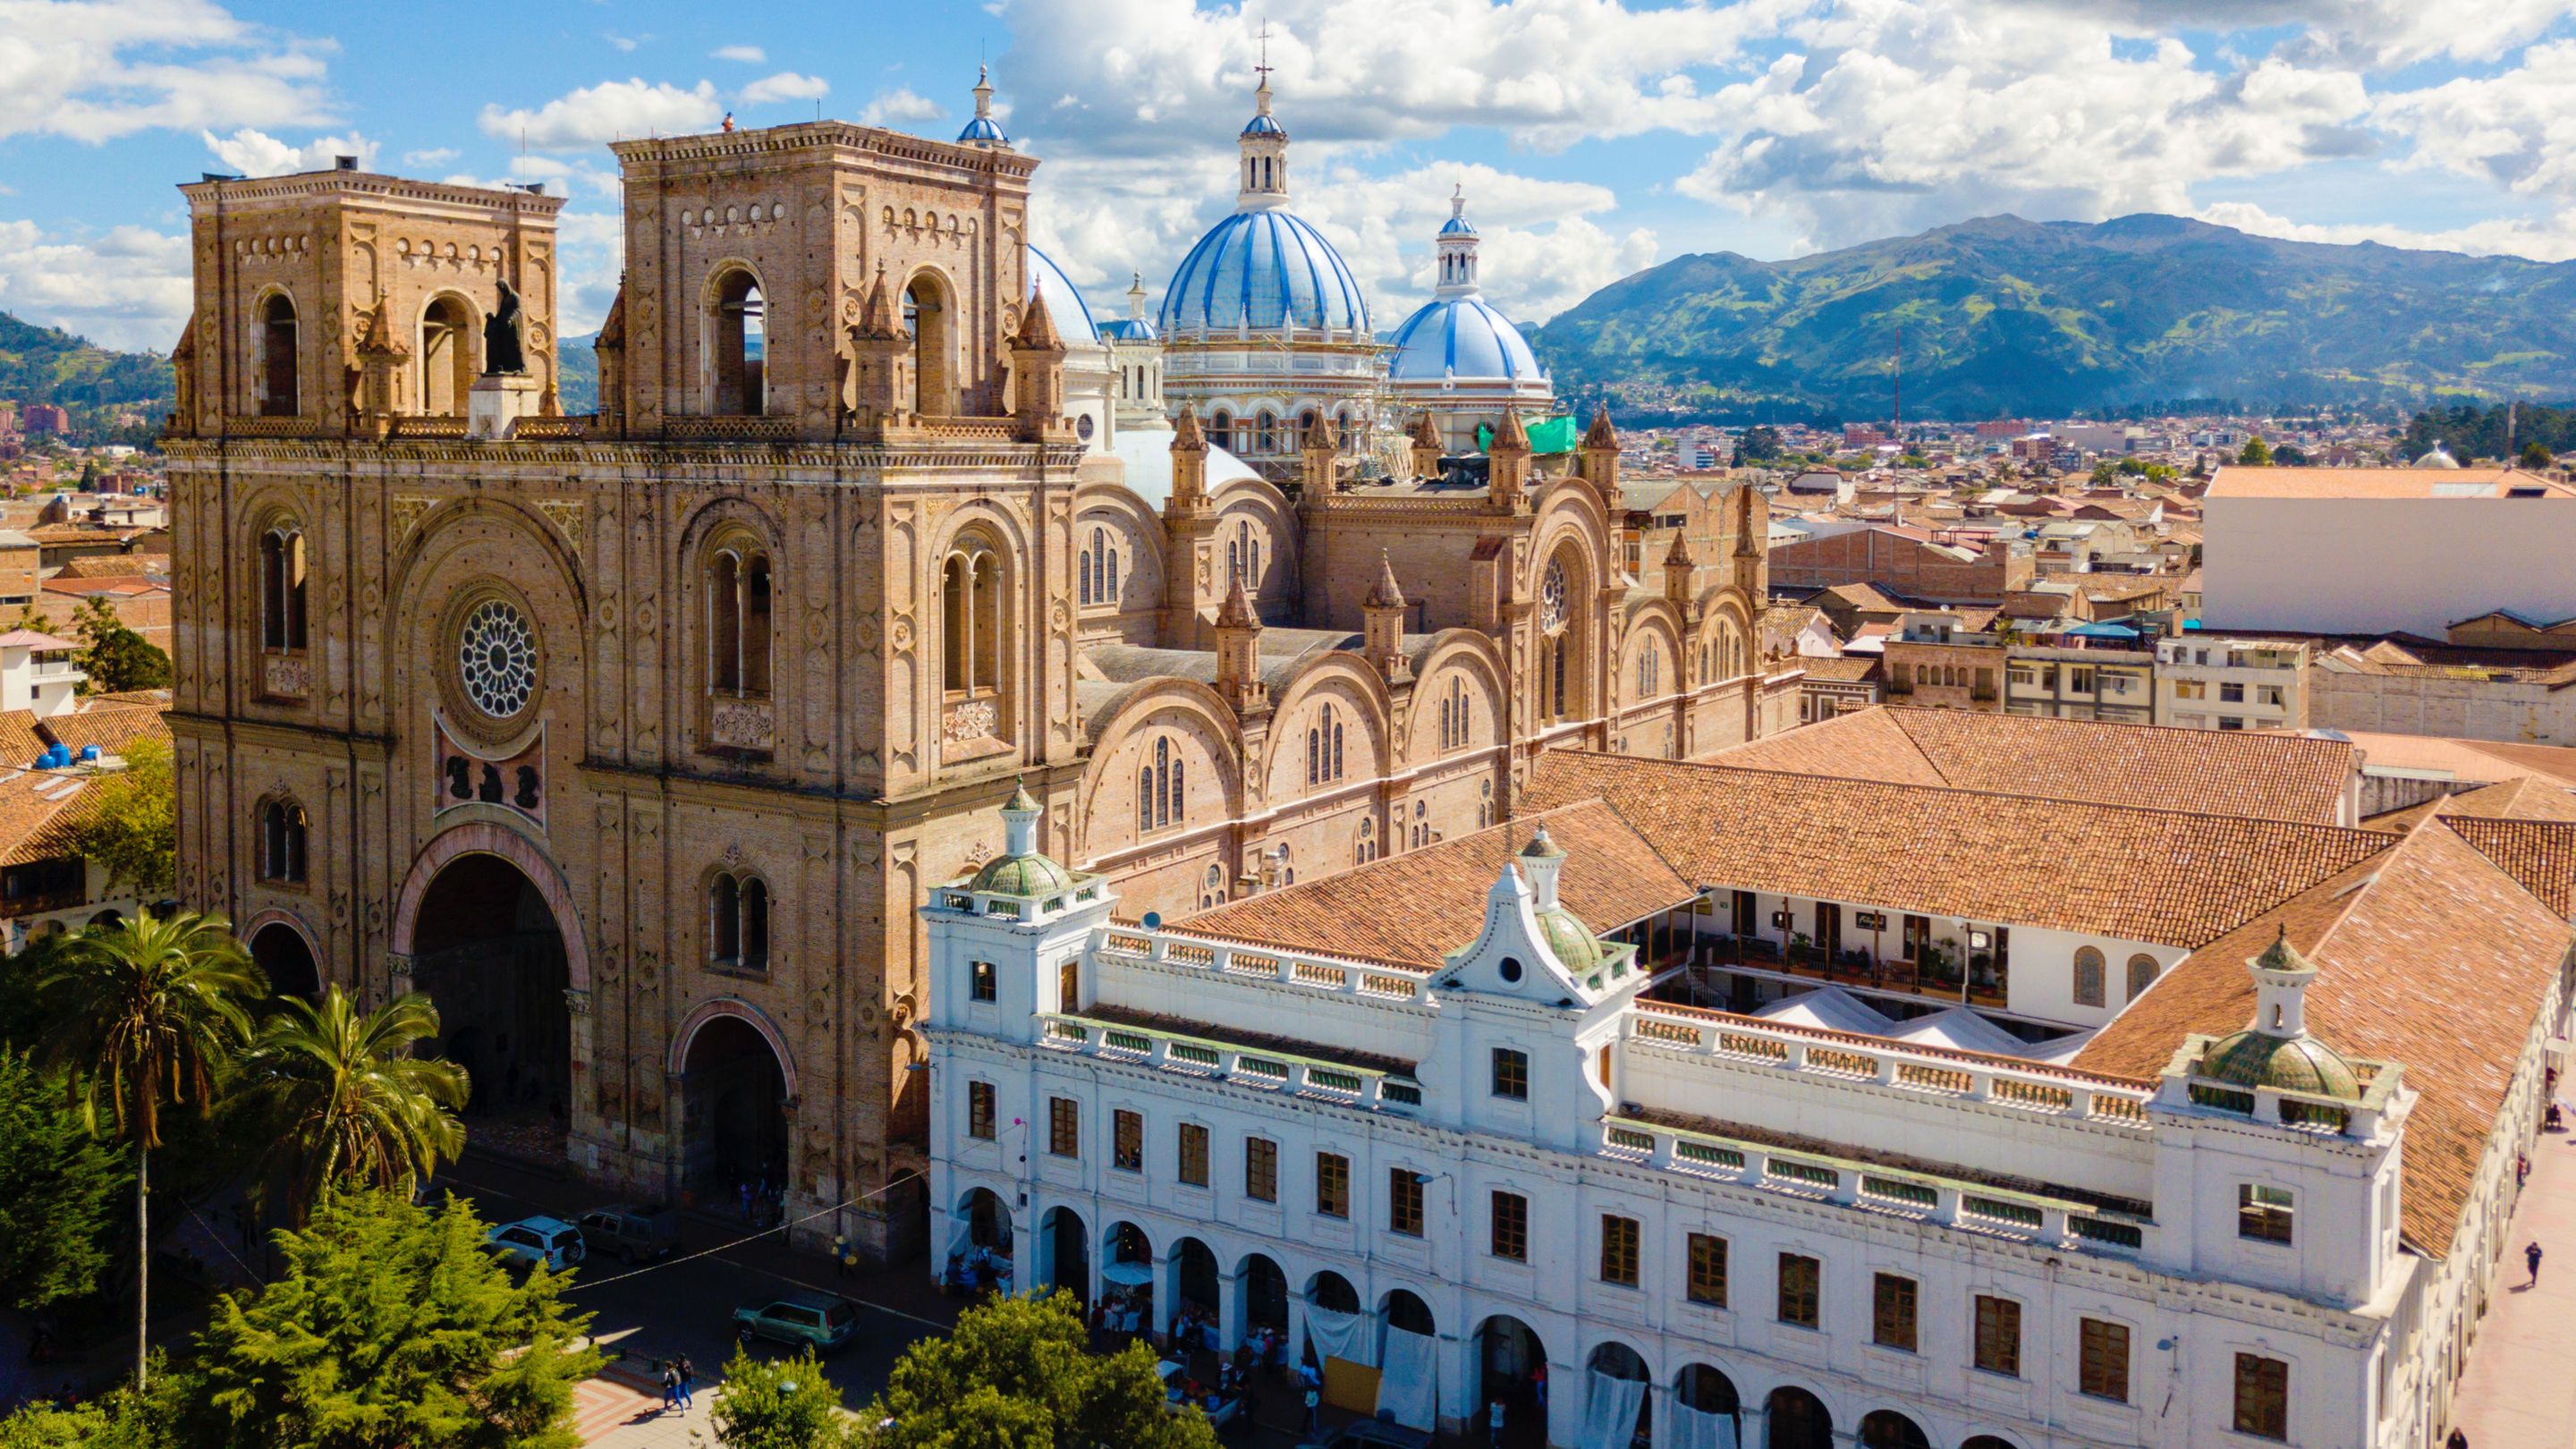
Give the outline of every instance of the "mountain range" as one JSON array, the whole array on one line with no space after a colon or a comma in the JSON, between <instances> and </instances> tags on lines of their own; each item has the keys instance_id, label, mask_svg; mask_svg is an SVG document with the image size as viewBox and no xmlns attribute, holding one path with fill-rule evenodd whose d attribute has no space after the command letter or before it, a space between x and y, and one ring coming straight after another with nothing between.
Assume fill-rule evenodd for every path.
<instances>
[{"instance_id":1,"label":"mountain range","mask_svg":"<svg viewBox=\"0 0 2576 1449\"><path fill-rule=\"evenodd\" d=\"M67 405L166 404L175 396L175 382L166 356L111 351L62 330L30 323L0 311L0 398L25 403L49 403Z\"/></svg>"},{"instance_id":2,"label":"mountain range","mask_svg":"<svg viewBox=\"0 0 2576 1449\"><path fill-rule=\"evenodd\" d=\"M1561 392L1717 419L1890 416L1901 339L1903 412L1924 417L2060 416L2229 398L2253 407L2345 402L2418 405L2444 395L2535 398L2576 396L2576 264L2274 239L2179 217L2144 213L2091 225L1996 216L1776 263L1723 252L1680 257L1602 288L1531 335Z\"/></svg>"}]
</instances>

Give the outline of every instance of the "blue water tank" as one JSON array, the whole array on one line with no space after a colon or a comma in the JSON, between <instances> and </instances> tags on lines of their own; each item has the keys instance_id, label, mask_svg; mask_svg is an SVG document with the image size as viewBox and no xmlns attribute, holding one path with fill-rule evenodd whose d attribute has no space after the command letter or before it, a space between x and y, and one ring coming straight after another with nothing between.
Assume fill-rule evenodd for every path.
<instances>
[{"instance_id":1,"label":"blue water tank","mask_svg":"<svg viewBox=\"0 0 2576 1449\"><path fill-rule=\"evenodd\" d=\"M77 756L78 760L85 763L92 763L98 761L101 757L101 752L97 744L88 744L81 747Z\"/></svg>"}]
</instances>

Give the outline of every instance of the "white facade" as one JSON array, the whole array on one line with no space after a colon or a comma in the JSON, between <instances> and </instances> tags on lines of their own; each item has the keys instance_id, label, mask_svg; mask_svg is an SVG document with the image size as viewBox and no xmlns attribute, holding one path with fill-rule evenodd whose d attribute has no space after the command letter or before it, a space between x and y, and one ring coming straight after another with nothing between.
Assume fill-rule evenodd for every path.
<instances>
[{"instance_id":1,"label":"white facade","mask_svg":"<svg viewBox=\"0 0 2576 1449\"><path fill-rule=\"evenodd\" d=\"M73 658L81 644L33 630L19 629L0 634L0 710L29 710L40 718L54 716L75 707L79 685L88 677Z\"/></svg>"},{"instance_id":2,"label":"white facade","mask_svg":"<svg viewBox=\"0 0 2576 1449\"><path fill-rule=\"evenodd\" d=\"M2188 635L2159 641L2157 648L2155 724L2190 728L2299 730L2308 727L2308 647L2301 642Z\"/></svg>"}]
</instances>

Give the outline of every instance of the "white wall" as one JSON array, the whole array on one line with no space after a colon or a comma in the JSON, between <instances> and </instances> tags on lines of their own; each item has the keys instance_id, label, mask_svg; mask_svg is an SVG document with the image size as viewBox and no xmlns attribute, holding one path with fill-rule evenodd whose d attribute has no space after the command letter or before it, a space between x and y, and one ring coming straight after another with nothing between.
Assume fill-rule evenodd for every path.
<instances>
[{"instance_id":1,"label":"white wall","mask_svg":"<svg viewBox=\"0 0 2576 1449\"><path fill-rule=\"evenodd\" d=\"M2242 498L2214 494L2206 500L2203 619L2206 627L2353 633L2405 630L2440 639L2448 623L2496 609L2512 609L2545 621L2576 616L2576 499L2334 499Z\"/></svg>"}]
</instances>

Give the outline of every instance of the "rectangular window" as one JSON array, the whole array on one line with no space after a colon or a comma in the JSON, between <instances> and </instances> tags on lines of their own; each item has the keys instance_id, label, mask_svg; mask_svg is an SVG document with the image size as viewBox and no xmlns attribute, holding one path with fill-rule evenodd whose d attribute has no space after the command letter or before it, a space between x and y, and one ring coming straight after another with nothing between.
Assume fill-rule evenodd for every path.
<instances>
[{"instance_id":1,"label":"rectangular window","mask_svg":"<svg viewBox=\"0 0 2576 1449\"><path fill-rule=\"evenodd\" d=\"M1389 1170L1389 1231L1401 1235L1418 1238L1424 1235L1424 1185L1419 1175L1409 1169L1398 1167Z\"/></svg>"},{"instance_id":2,"label":"rectangular window","mask_svg":"<svg viewBox=\"0 0 2576 1449\"><path fill-rule=\"evenodd\" d=\"M1052 1155L1069 1158L1078 1158L1080 1154L1079 1123L1079 1106L1072 1098L1050 1097L1049 1102L1049 1149Z\"/></svg>"},{"instance_id":3,"label":"rectangular window","mask_svg":"<svg viewBox=\"0 0 2576 1449\"><path fill-rule=\"evenodd\" d=\"M1080 968L1078 959L1070 959L1061 964L1059 971L1059 998L1058 1011L1065 1013L1077 1013L1081 1009L1080 986Z\"/></svg>"},{"instance_id":4,"label":"rectangular window","mask_svg":"<svg viewBox=\"0 0 2576 1449\"><path fill-rule=\"evenodd\" d=\"M1873 1344L1910 1353L1917 1349L1917 1319L1919 1286L1916 1280L1896 1274L1879 1273L1874 1276L1873 1307Z\"/></svg>"},{"instance_id":5,"label":"rectangular window","mask_svg":"<svg viewBox=\"0 0 2576 1449\"><path fill-rule=\"evenodd\" d=\"M2239 1186L2238 1229L2240 1238L2285 1245L2293 1243L2293 1194L2290 1190L2247 1183Z\"/></svg>"},{"instance_id":6,"label":"rectangular window","mask_svg":"<svg viewBox=\"0 0 2576 1449\"><path fill-rule=\"evenodd\" d=\"M1692 1232L1687 1238L1687 1263L1686 1290L1689 1301L1722 1309L1728 1306L1728 1243L1725 1238Z\"/></svg>"},{"instance_id":7,"label":"rectangular window","mask_svg":"<svg viewBox=\"0 0 2576 1449\"><path fill-rule=\"evenodd\" d=\"M1808 1328L1820 1327L1820 1292L1821 1264L1816 1258L1790 1253L1781 1253L1778 1260L1778 1292L1777 1315L1780 1322Z\"/></svg>"},{"instance_id":8,"label":"rectangular window","mask_svg":"<svg viewBox=\"0 0 2576 1449\"><path fill-rule=\"evenodd\" d=\"M1495 1048L1492 1052L1491 1094L1495 1097L1510 1100L1526 1100L1528 1096L1528 1058L1526 1053L1516 1049Z\"/></svg>"},{"instance_id":9,"label":"rectangular window","mask_svg":"<svg viewBox=\"0 0 2576 1449\"><path fill-rule=\"evenodd\" d=\"M1637 1219L1605 1213L1601 1220L1601 1239L1599 1273L1602 1282L1619 1286L1636 1287L1640 1280L1640 1224Z\"/></svg>"},{"instance_id":10,"label":"rectangular window","mask_svg":"<svg viewBox=\"0 0 2576 1449\"><path fill-rule=\"evenodd\" d=\"M1113 1168L1129 1172L1141 1172L1143 1167L1143 1147L1144 1129L1142 1113L1122 1109L1113 1111Z\"/></svg>"},{"instance_id":11,"label":"rectangular window","mask_svg":"<svg viewBox=\"0 0 2576 1449\"><path fill-rule=\"evenodd\" d=\"M1527 1199L1516 1194L1497 1191L1491 1195L1491 1251L1493 1256L1517 1262L1527 1262Z\"/></svg>"},{"instance_id":12,"label":"rectangular window","mask_svg":"<svg viewBox=\"0 0 2576 1449\"><path fill-rule=\"evenodd\" d=\"M995 1086L990 1082L970 1081L968 1085L968 1137L981 1140L992 1140L995 1136Z\"/></svg>"},{"instance_id":13,"label":"rectangular window","mask_svg":"<svg viewBox=\"0 0 2576 1449\"><path fill-rule=\"evenodd\" d=\"M2080 1320L2079 1391L2088 1396L2124 1403L2129 1399L2129 1329L2121 1324L2086 1318Z\"/></svg>"},{"instance_id":14,"label":"rectangular window","mask_svg":"<svg viewBox=\"0 0 2576 1449\"><path fill-rule=\"evenodd\" d=\"M1185 1185L1203 1188L1209 1186L1210 1131L1204 1124L1184 1123L1177 1128L1178 1180Z\"/></svg>"},{"instance_id":15,"label":"rectangular window","mask_svg":"<svg viewBox=\"0 0 2576 1449\"><path fill-rule=\"evenodd\" d=\"M2244 703L2244 685L2240 682L2221 682L2220 702Z\"/></svg>"},{"instance_id":16,"label":"rectangular window","mask_svg":"<svg viewBox=\"0 0 2576 1449\"><path fill-rule=\"evenodd\" d=\"M971 1000L978 1002L995 1002L998 996L997 982L998 972L995 963L977 960L971 963Z\"/></svg>"},{"instance_id":17,"label":"rectangular window","mask_svg":"<svg viewBox=\"0 0 2576 1449\"><path fill-rule=\"evenodd\" d=\"M2204 682L2196 681L2177 681L2175 686L2176 698L2190 700L2200 700L2206 698L2206 687Z\"/></svg>"},{"instance_id":18,"label":"rectangular window","mask_svg":"<svg viewBox=\"0 0 2576 1449\"><path fill-rule=\"evenodd\" d=\"M1254 1201L1273 1203L1277 1202L1277 1144L1270 1140L1253 1137L1246 1140L1245 1195Z\"/></svg>"},{"instance_id":19,"label":"rectangular window","mask_svg":"<svg viewBox=\"0 0 2576 1449\"><path fill-rule=\"evenodd\" d=\"M1975 1299L1974 1366L1980 1370L2018 1378L2021 1334L2021 1305L2013 1300L1980 1295Z\"/></svg>"},{"instance_id":20,"label":"rectangular window","mask_svg":"<svg viewBox=\"0 0 2576 1449\"><path fill-rule=\"evenodd\" d=\"M1347 1157L1332 1153L1318 1153L1316 1159L1316 1212L1323 1216L1347 1219L1350 1213L1350 1162Z\"/></svg>"},{"instance_id":21,"label":"rectangular window","mask_svg":"<svg viewBox=\"0 0 2576 1449\"><path fill-rule=\"evenodd\" d=\"M2289 1365L2285 1362L2247 1353L2235 1354L2234 1427L2238 1433L2276 1440L2287 1439L2287 1397Z\"/></svg>"}]
</instances>

